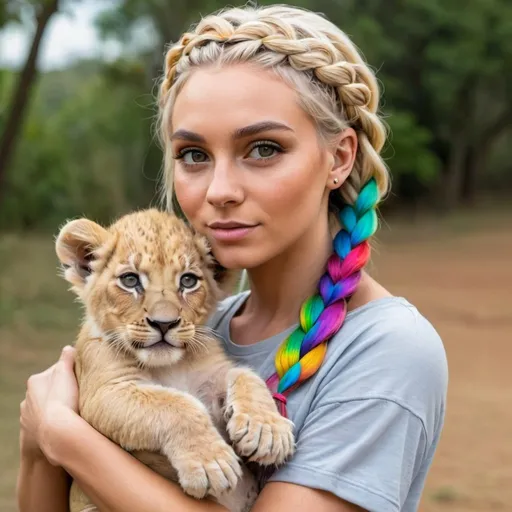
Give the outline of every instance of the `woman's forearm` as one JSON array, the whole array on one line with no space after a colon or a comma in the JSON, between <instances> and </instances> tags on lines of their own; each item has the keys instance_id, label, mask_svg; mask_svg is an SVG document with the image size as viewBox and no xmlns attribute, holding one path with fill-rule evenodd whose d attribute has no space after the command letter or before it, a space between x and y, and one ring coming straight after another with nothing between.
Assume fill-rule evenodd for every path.
<instances>
[{"instance_id":1,"label":"woman's forearm","mask_svg":"<svg viewBox=\"0 0 512 512\"><path fill-rule=\"evenodd\" d=\"M186 495L177 484L170 482L151 470L99 433L81 418L70 411L64 421L60 422L49 437L49 450L54 461L61 465L75 478L82 489L102 512L157 512L161 511L198 512L226 512L223 507L208 500L198 501Z\"/></svg>"},{"instance_id":2,"label":"woman's forearm","mask_svg":"<svg viewBox=\"0 0 512 512\"><path fill-rule=\"evenodd\" d=\"M20 512L68 512L69 478L67 474L63 468L51 465L43 456L35 458L29 458L22 455L17 485L17 499Z\"/></svg>"}]
</instances>

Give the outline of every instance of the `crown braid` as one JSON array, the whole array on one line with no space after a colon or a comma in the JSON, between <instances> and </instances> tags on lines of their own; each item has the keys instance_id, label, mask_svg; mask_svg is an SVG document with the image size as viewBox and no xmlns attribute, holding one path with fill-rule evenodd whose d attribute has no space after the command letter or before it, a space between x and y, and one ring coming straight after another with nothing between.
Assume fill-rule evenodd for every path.
<instances>
[{"instance_id":1,"label":"crown braid","mask_svg":"<svg viewBox=\"0 0 512 512\"><path fill-rule=\"evenodd\" d=\"M328 340L342 327L347 311L347 301L356 290L363 269L370 257L369 239L377 229L376 205L387 190L389 178L387 169L379 154L386 140L386 131L378 115L379 93L376 79L348 37L325 18L306 10L285 6L255 8L248 7L228 9L206 17L192 30L184 34L167 53L165 71L160 90L161 136L168 156L170 149L167 140L172 108L177 95L192 68L207 65L226 65L247 62L272 70L297 90L300 103L318 124L320 134L327 140L349 126L355 129L358 140L358 149L353 169L339 189L331 193L331 202L340 230L334 238L333 253L327 263L326 273L319 282L318 293L306 300L301 307L299 327L283 342L276 355L276 373L268 379L268 384L281 404L282 413L286 414L286 395L316 372L323 361ZM172 159L166 156L167 203L172 206Z\"/></svg>"}]
</instances>

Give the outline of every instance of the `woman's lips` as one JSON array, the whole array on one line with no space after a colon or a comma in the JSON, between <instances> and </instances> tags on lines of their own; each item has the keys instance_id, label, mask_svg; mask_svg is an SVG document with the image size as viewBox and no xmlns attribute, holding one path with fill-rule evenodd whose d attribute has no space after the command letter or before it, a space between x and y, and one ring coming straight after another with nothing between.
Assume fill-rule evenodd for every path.
<instances>
[{"instance_id":1,"label":"woman's lips","mask_svg":"<svg viewBox=\"0 0 512 512\"><path fill-rule=\"evenodd\" d=\"M217 225L213 225L209 227L213 238L219 241L237 241L242 239L246 237L256 229L259 225L249 226L239 225L237 226L229 227Z\"/></svg>"}]
</instances>

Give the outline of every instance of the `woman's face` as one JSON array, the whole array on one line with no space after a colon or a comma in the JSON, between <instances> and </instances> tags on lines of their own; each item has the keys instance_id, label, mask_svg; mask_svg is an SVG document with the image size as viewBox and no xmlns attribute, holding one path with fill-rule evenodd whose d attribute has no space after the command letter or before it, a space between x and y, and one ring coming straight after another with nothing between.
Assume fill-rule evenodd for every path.
<instances>
[{"instance_id":1,"label":"woman's face","mask_svg":"<svg viewBox=\"0 0 512 512\"><path fill-rule=\"evenodd\" d=\"M284 253L317 229L327 229L327 202L333 179L334 155L320 141L314 123L300 107L295 91L270 72L245 65L239 65L218 70L207 68L194 71L177 97L171 121L172 128L171 145L175 161L174 184L176 196L184 213L195 229L207 236L217 259L227 268L255 268Z\"/></svg>"}]
</instances>

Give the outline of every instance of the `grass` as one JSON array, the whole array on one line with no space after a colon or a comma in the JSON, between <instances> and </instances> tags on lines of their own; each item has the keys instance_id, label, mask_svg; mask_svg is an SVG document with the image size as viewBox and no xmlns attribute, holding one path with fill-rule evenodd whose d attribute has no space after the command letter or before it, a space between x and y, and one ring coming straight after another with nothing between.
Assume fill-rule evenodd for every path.
<instances>
[{"instance_id":1,"label":"grass","mask_svg":"<svg viewBox=\"0 0 512 512\"><path fill-rule=\"evenodd\" d=\"M452 487L448 486L444 486L437 489L430 494L431 499L436 502L449 504L459 500L460 499L460 495L458 491Z\"/></svg>"},{"instance_id":2,"label":"grass","mask_svg":"<svg viewBox=\"0 0 512 512\"><path fill-rule=\"evenodd\" d=\"M60 347L72 342L78 326L80 311L64 281L57 276L57 260L54 254L52 238L40 236L23 237L9 235L3 237L0 242L0 334L0 408L2 420L0 424L0 468L0 510L4 512L15 511L14 486L18 464L18 430L19 404L23 398L26 380L30 374L40 371L53 363L58 355Z\"/></svg>"}]
</instances>

